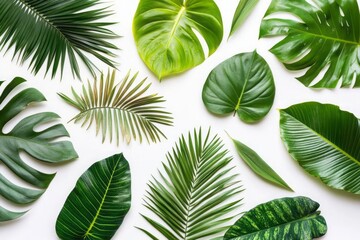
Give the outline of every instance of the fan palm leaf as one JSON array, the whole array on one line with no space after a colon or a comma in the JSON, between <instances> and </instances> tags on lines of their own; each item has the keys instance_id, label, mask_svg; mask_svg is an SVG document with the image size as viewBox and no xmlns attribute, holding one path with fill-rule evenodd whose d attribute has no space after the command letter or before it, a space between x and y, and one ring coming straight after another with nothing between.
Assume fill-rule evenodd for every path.
<instances>
[{"instance_id":1,"label":"fan palm leaf","mask_svg":"<svg viewBox=\"0 0 360 240\"><path fill-rule=\"evenodd\" d=\"M111 59L115 56L112 51L118 48L108 41L118 36L111 31L107 27L114 23L106 22L102 19L112 14L108 7L94 8L101 4L101 0L0 0L0 48L7 51L13 48L14 52L13 58L17 57L21 64L30 59L29 69L31 68L33 73L37 74L44 64L46 67L46 73L51 70L53 78L59 70L63 73L65 62L67 58L73 74L79 77L80 73L79 66L79 59L94 76L96 67L90 59L88 55L92 55L112 67L115 67L115 62Z\"/></svg>"},{"instance_id":2,"label":"fan palm leaf","mask_svg":"<svg viewBox=\"0 0 360 240\"><path fill-rule=\"evenodd\" d=\"M145 94L151 84L146 84L146 78L138 83L135 82L138 73L131 77L129 72L119 84L115 84L115 69L112 74L108 73L106 77L102 73L99 80L97 77L92 85L88 80L87 86L83 85L82 90L82 95L78 95L72 87L73 99L63 94L59 94L66 102L75 107L81 112L72 119L76 122L82 122L82 126L88 125L87 129L95 122L97 135L101 130L103 143L108 135L111 143L115 136L118 145L121 134L128 143L133 139L142 142L144 136L148 142L156 142L161 140L164 135L157 125L163 125L172 126L172 118L169 112L163 111L163 108L157 104L165 101L162 96L156 94L146 95Z\"/></svg>"},{"instance_id":3,"label":"fan palm leaf","mask_svg":"<svg viewBox=\"0 0 360 240\"><path fill-rule=\"evenodd\" d=\"M188 139L182 136L172 152L167 154L168 164L163 164L165 171L167 175L160 173L161 180L154 179L148 184L149 188L145 200L145 206L159 218L159 221L144 215L143 216L149 224L169 240L176 240L181 239L192 240L206 238L221 233L228 228L223 225L233 218L233 210L240 206L241 200L229 201L229 199L237 195L243 190L238 181L234 179L238 176L231 173L232 167L229 166L232 158L227 155L228 151L223 149L222 142L218 136L210 137L210 130L206 133L205 139L200 128L200 130L188 135ZM139 228L141 230L152 239L158 239L154 234L147 230Z\"/></svg>"}]
</instances>

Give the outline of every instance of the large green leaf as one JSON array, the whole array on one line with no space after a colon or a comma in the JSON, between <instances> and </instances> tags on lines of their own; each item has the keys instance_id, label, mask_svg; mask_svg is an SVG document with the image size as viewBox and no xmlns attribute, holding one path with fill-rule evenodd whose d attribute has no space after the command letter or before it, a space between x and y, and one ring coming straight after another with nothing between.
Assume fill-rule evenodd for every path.
<instances>
[{"instance_id":1,"label":"large green leaf","mask_svg":"<svg viewBox=\"0 0 360 240\"><path fill-rule=\"evenodd\" d=\"M271 70L265 60L255 51L251 53L241 53L230 58L215 67L209 75L203 87L202 98L207 109L212 113L222 115L226 115L232 113L237 114L242 121L249 123L260 121L270 111L275 97L275 86Z\"/></svg>"},{"instance_id":2,"label":"large green leaf","mask_svg":"<svg viewBox=\"0 0 360 240\"><path fill-rule=\"evenodd\" d=\"M74 76L80 77L79 64L79 59L94 75L95 64L90 60L89 55L93 56L113 67L115 63L111 58L115 56L112 51L118 48L109 42L109 40L118 37L106 27L114 23L106 22L105 17L112 14L106 7L100 6L101 0L48 0L44 1L36 0L0 0L0 49L4 48L10 50L14 50L14 57L18 57L20 64L29 60L29 67L35 75L43 67L52 72L52 78L59 71L63 74L65 63L67 58Z\"/></svg>"},{"instance_id":3,"label":"large green leaf","mask_svg":"<svg viewBox=\"0 0 360 240\"><path fill-rule=\"evenodd\" d=\"M95 163L81 176L77 182L75 187L69 195L58 217L56 224L56 231L59 237L63 240L75 240L86 239L91 240L93 239L110 240L119 227L130 208L131 202L131 181L129 165L122 154L117 154Z\"/></svg>"},{"instance_id":4,"label":"large green leaf","mask_svg":"<svg viewBox=\"0 0 360 240\"><path fill-rule=\"evenodd\" d=\"M281 137L287 149L291 155L307 172L316 177L332 188L339 189L358 194L360 194L360 131L359 120L351 113L341 110L336 106L328 104L322 104L314 102L309 102L295 105L280 111L280 118Z\"/></svg>"},{"instance_id":5,"label":"large green leaf","mask_svg":"<svg viewBox=\"0 0 360 240\"><path fill-rule=\"evenodd\" d=\"M77 156L72 144L68 141L55 141L59 138L68 136L68 133L62 124L57 124L40 131L35 131L34 128L40 126L45 123L53 122L59 119L59 116L54 113L48 112L39 113L28 116L22 119L8 132L4 132L4 127L27 108L29 104L46 101L44 97L38 90L32 88L28 88L19 92L15 89L20 85L26 81L21 78L15 78L4 87L0 97L0 164L4 165L17 176L32 186L33 188L26 188L13 183L0 173L0 195L11 202L18 204L28 204L38 199L48 186L55 174L46 174L36 170L23 161L19 153L23 151L37 160L50 163L57 163L75 159ZM0 206L0 222L15 219L23 214L11 212ZM0 81L0 86L4 83ZM12 99L8 95L13 95Z\"/></svg>"},{"instance_id":6,"label":"large green leaf","mask_svg":"<svg viewBox=\"0 0 360 240\"><path fill-rule=\"evenodd\" d=\"M185 71L198 65L204 61L206 57L204 50L199 38L196 33L200 34L204 39L208 48L209 55L215 52L222 40L223 34L223 27L221 14L216 4L213 0L140 0L133 22L133 31L135 40L138 50L140 56L149 68L160 79L167 76Z\"/></svg>"},{"instance_id":7,"label":"large green leaf","mask_svg":"<svg viewBox=\"0 0 360 240\"><path fill-rule=\"evenodd\" d=\"M240 0L233 17L231 29L229 36L231 36L243 23L252 11L259 1L260 0Z\"/></svg>"},{"instance_id":8,"label":"large green leaf","mask_svg":"<svg viewBox=\"0 0 360 240\"><path fill-rule=\"evenodd\" d=\"M106 77L101 73L100 81L96 78L92 86L89 81L87 85L83 85L81 97L72 88L73 99L63 94L59 94L65 101L76 108L81 112L72 119L76 122L82 122L82 126L88 124L88 129L95 121L97 134L101 130L104 141L108 134L111 142L114 135L118 145L121 134L127 142L138 138L141 143L144 136L149 143L149 141L156 142L161 140L165 136L157 125L163 125L172 126L172 118L170 113L165 111L158 104L165 101L162 96L155 94L145 95L151 84L146 84L146 78L136 84L137 74L130 78L130 71L119 84L115 84L115 71L110 75L110 71Z\"/></svg>"},{"instance_id":9,"label":"large green leaf","mask_svg":"<svg viewBox=\"0 0 360 240\"><path fill-rule=\"evenodd\" d=\"M269 8L266 13L261 25L260 37L284 35L287 36L274 46L271 50L286 67L291 70L300 70L308 68L307 72L302 76L297 79L305 85L318 88L335 88L341 80L341 87L351 87L354 81L354 87L360 87L360 18L358 0L319 0L315 1L297 0L272 0ZM271 15L277 13L288 13L297 17L297 21L283 18L271 18ZM320 74L320 79L317 83L315 80ZM324 70L324 77L319 73Z\"/></svg>"},{"instance_id":10,"label":"large green leaf","mask_svg":"<svg viewBox=\"0 0 360 240\"><path fill-rule=\"evenodd\" d=\"M319 204L306 197L297 197L293 198L287 198L277 199L257 206L246 213L227 231L224 237L224 240L278 240L282 239L301 240L309 240L320 237L326 234L327 230L326 222L317 209L319 208Z\"/></svg>"},{"instance_id":11,"label":"large green leaf","mask_svg":"<svg viewBox=\"0 0 360 240\"><path fill-rule=\"evenodd\" d=\"M223 150L223 145L220 139L216 136L210 138L210 130L204 138L201 129L198 131L194 130L192 135L189 133L187 140L182 135L179 142L167 156L168 163L163 165L165 172L160 174L160 180L154 179L148 183L149 189L146 195L145 206L158 217L157 218L144 216L147 222L161 234L165 238L169 240L187 240L208 239L213 235L221 233L226 229L225 224L234 217L233 212L240 204L241 200L232 201L232 197L236 197L243 189L235 178L238 176L230 173L232 168L230 165L232 158L227 155L228 150ZM158 239L154 234L146 230L140 229L152 239Z\"/></svg>"}]
</instances>

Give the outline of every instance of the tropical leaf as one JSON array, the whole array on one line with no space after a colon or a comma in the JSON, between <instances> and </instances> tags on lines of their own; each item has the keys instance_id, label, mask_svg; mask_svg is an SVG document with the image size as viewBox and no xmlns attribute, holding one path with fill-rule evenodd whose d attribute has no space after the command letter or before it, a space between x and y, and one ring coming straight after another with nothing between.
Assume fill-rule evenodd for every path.
<instances>
[{"instance_id":1,"label":"tropical leaf","mask_svg":"<svg viewBox=\"0 0 360 240\"><path fill-rule=\"evenodd\" d=\"M231 30L229 36L229 37L241 26L252 11L259 1L260 0L240 0L235 12L232 23Z\"/></svg>"},{"instance_id":2,"label":"tropical leaf","mask_svg":"<svg viewBox=\"0 0 360 240\"><path fill-rule=\"evenodd\" d=\"M0 173L0 195L9 201L16 204L28 204L38 199L49 185L55 174L46 174L36 170L27 164L21 159L20 154L23 151L35 159L41 161L51 163L58 163L78 158L72 144L68 141L56 141L58 138L70 136L62 124L57 124L40 131L35 131L34 128L41 125L58 120L59 116L54 113L48 112L39 113L28 116L22 119L7 133L4 132L4 126L6 125L25 110L28 105L45 101L44 97L40 92L32 88L28 88L16 93L16 88L26 81L21 78L15 78L4 87L0 97L0 163L7 167L8 169L21 179L30 184L33 188L25 188L13 183ZM6 221L15 219L21 216L24 212L20 213L12 212L0 206L0 221ZM4 83L0 81L0 86Z\"/></svg>"},{"instance_id":3,"label":"tropical leaf","mask_svg":"<svg viewBox=\"0 0 360 240\"><path fill-rule=\"evenodd\" d=\"M316 1L296 0L273 0L270 5L261 24L260 37L284 35L287 36L274 46L270 51L290 70L300 70L308 68L307 72L302 76L297 79L306 86L318 88L334 88L339 84L343 87L350 87L354 84L355 87L360 87L360 18L358 0L335 1L321 0ZM295 16L300 20L293 20L281 18L271 18L271 15L277 13L288 13ZM326 72L322 77L321 71ZM315 80L318 76L320 81Z\"/></svg>"},{"instance_id":4,"label":"tropical leaf","mask_svg":"<svg viewBox=\"0 0 360 240\"><path fill-rule=\"evenodd\" d=\"M130 208L131 202L131 180L129 164L122 154L117 154L95 163L81 176L77 182L75 187L69 195L58 217L56 224L56 230L57 234L62 240L87 239L93 239L110 240L121 224Z\"/></svg>"},{"instance_id":5,"label":"tropical leaf","mask_svg":"<svg viewBox=\"0 0 360 240\"><path fill-rule=\"evenodd\" d=\"M148 67L159 79L188 70L200 64L206 59L205 52L202 46L199 38L196 34L200 34L205 41L208 49L208 55L213 54L221 43L223 35L223 27L221 14L216 4L213 0L160 0L156 1L150 0L140 0L133 22L133 32L139 55Z\"/></svg>"},{"instance_id":6,"label":"tropical leaf","mask_svg":"<svg viewBox=\"0 0 360 240\"><path fill-rule=\"evenodd\" d=\"M121 83L115 85L115 70L110 75L110 71L106 77L102 73L99 80L96 78L92 86L89 81L86 88L85 84L82 89L82 94L80 97L72 87L73 99L63 94L58 94L68 103L76 108L81 112L72 119L76 122L82 122L82 126L88 124L88 128L95 122L97 135L101 129L103 143L108 133L111 143L114 135L118 145L121 134L125 138L128 143L133 139L139 139L141 143L144 136L147 141L158 142L165 136L157 126L158 124L172 126L172 118L169 113L162 110L163 108L156 104L166 101L161 97L156 94L146 95L145 94L151 84L144 85L147 79L135 84L137 74L130 78L130 71L124 78Z\"/></svg>"},{"instance_id":7,"label":"tropical leaf","mask_svg":"<svg viewBox=\"0 0 360 240\"><path fill-rule=\"evenodd\" d=\"M351 113L341 110L336 106L328 104L322 104L314 102L308 102L295 105L280 111L280 121L281 137L289 153L307 172L316 177L332 188L344 190L351 193L360 194L360 131L359 120Z\"/></svg>"},{"instance_id":8,"label":"tropical leaf","mask_svg":"<svg viewBox=\"0 0 360 240\"><path fill-rule=\"evenodd\" d=\"M217 136L211 138L209 130L205 137L204 139L201 129L191 134L189 133L187 141L183 135L179 140L172 152L167 154L168 164L163 164L166 174L160 173L161 180L154 179L148 183L149 189L146 195L145 202L145 206L159 218L143 216L148 223L167 239L172 240L184 239L188 240L203 239L209 239L209 237L223 232L226 228L225 224L234 217L233 210L237 209L240 205L241 200L234 201L229 199L237 196L243 189L235 179L237 174L231 174L232 167L228 166L233 158L227 156L227 150L223 150L223 145L221 141ZM152 233L142 228L139 229L152 239L159 239Z\"/></svg>"},{"instance_id":9,"label":"tropical leaf","mask_svg":"<svg viewBox=\"0 0 360 240\"><path fill-rule=\"evenodd\" d=\"M257 206L246 213L226 232L223 240L277 240L281 239L302 240L309 240L320 237L326 234L327 230L326 220L320 215L320 211L317 211L319 204L306 197L296 197L294 198L285 198L273 200Z\"/></svg>"},{"instance_id":10,"label":"tropical leaf","mask_svg":"<svg viewBox=\"0 0 360 240\"><path fill-rule=\"evenodd\" d=\"M271 110L275 95L275 86L271 70L265 60L255 51L251 53L242 53L234 56L226 60L213 69L209 75L203 87L202 96L203 101L207 109L212 113L220 115L226 115L232 113L236 113L242 121L249 123L255 122L260 120Z\"/></svg>"},{"instance_id":11,"label":"tropical leaf","mask_svg":"<svg viewBox=\"0 0 360 240\"><path fill-rule=\"evenodd\" d=\"M288 185L270 166L253 150L244 144L237 140L233 139L232 140L233 142L239 155L243 160L250 168L252 171L262 178L272 183L288 190L293 191Z\"/></svg>"},{"instance_id":12,"label":"tropical leaf","mask_svg":"<svg viewBox=\"0 0 360 240\"><path fill-rule=\"evenodd\" d=\"M96 66L87 55L92 55L112 67L115 67L115 62L111 59L116 56L112 51L118 48L109 42L109 40L117 37L114 33L106 28L114 23L105 22L104 18L112 14L107 7L97 8L101 4L101 0L49 0L45 1L33 0L0 0L0 49L5 48L8 50L14 49L14 58L17 56L20 63L30 60L29 68L31 68L33 73L37 74L42 67L46 65L46 72L52 71L53 78L59 70L63 74L66 58L70 66L73 74L80 78L79 60L95 75Z\"/></svg>"}]
</instances>

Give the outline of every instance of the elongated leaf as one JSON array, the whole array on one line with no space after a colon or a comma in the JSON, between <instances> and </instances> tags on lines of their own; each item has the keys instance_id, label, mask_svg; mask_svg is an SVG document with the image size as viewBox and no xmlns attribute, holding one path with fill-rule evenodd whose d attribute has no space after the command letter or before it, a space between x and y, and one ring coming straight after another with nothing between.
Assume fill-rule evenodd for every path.
<instances>
[{"instance_id":1,"label":"elongated leaf","mask_svg":"<svg viewBox=\"0 0 360 240\"><path fill-rule=\"evenodd\" d=\"M291 155L307 172L316 177L332 188L339 189L358 194L360 194L360 131L359 120L351 113L341 110L336 106L328 104L322 104L314 102L309 102L295 105L280 111L280 119L281 137L287 149Z\"/></svg>"},{"instance_id":2,"label":"elongated leaf","mask_svg":"<svg viewBox=\"0 0 360 240\"><path fill-rule=\"evenodd\" d=\"M320 207L318 203L306 197L297 197L293 198L287 198L277 199L257 206L246 213L227 231L224 237L224 240L276 240L284 239L299 240L309 240L320 237L326 234L327 230L326 222L317 209Z\"/></svg>"},{"instance_id":3,"label":"elongated leaf","mask_svg":"<svg viewBox=\"0 0 360 240\"><path fill-rule=\"evenodd\" d=\"M240 0L235 12L232 22L231 30L229 36L231 36L243 23L252 11L259 1L260 0Z\"/></svg>"},{"instance_id":4,"label":"elongated leaf","mask_svg":"<svg viewBox=\"0 0 360 240\"><path fill-rule=\"evenodd\" d=\"M323 0L312 1L300 0L272 0L269 8L266 13L261 25L260 37L284 35L287 36L274 46L270 51L290 70L300 70L308 68L307 73L297 79L306 86L318 88L334 88L339 84L343 87L350 87L354 84L355 87L360 87L360 18L358 0L335 1ZM294 15L300 20L293 20L282 18L270 18L272 14L281 13L279 12ZM315 78L320 75L318 82L314 82ZM323 76L319 74L323 69L325 73Z\"/></svg>"},{"instance_id":5,"label":"elongated leaf","mask_svg":"<svg viewBox=\"0 0 360 240\"><path fill-rule=\"evenodd\" d=\"M237 140L233 139L232 140L236 148L239 155L243 160L251 169L254 172L259 176L264 179L279 186L291 191L293 191L288 185L270 166L253 150L244 144Z\"/></svg>"},{"instance_id":6,"label":"elongated leaf","mask_svg":"<svg viewBox=\"0 0 360 240\"><path fill-rule=\"evenodd\" d=\"M145 202L145 206L158 217L156 218L143 216L148 223L160 234L165 238L171 240L177 240L182 239L186 240L209 239L214 235L221 233L227 228L226 225L234 216L233 211L239 207L241 200L234 201L232 198L237 196L242 190L242 186L234 179L238 176L231 173L232 167L229 166L232 158L227 156L227 150L223 150L223 145L221 141L217 136L210 138L210 129L204 138L201 129L198 131L194 130L193 134L189 134L187 140L183 135L180 139L179 142L167 156L168 163L163 165L165 172L160 174L160 180L154 179L148 183L149 189L146 195ZM159 239L156 234L142 228L140 228L146 235L152 239Z\"/></svg>"},{"instance_id":7,"label":"elongated leaf","mask_svg":"<svg viewBox=\"0 0 360 240\"><path fill-rule=\"evenodd\" d=\"M23 161L20 156L20 152L24 151L35 159L41 161L51 163L57 163L75 159L77 156L72 144L68 141L55 141L59 138L68 136L68 133L62 124L57 124L40 131L35 131L34 128L48 122L53 122L59 119L59 116L54 113L48 112L39 113L28 116L22 119L6 134L3 127L28 108L28 105L45 101L44 96L38 91L32 88L28 88L19 92L15 91L18 86L23 84L25 80L21 78L15 78L4 87L0 97L0 164L4 165L18 177L34 187L32 189L19 186L6 178L0 173L0 195L11 202L18 204L28 204L38 199L49 185L55 174L46 174L36 170ZM19 217L24 213L14 213L0 206L0 222L14 219ZM9 100L10 94L14 96Z\"/></svg>"},{"instance_id":8,"label":"elongated leaf","mask_svg":"<svg viewBox=\"0 0 360 240\"><path fill-rule=\"evenodd\" d=\"M59 237L63 240L97 239L110 240L121 224L131 205L131 181L129 165L122 153L118 154L93 164L78 180L75 187L69 195L58 217L56 224L56 231Z\"/></svg>"},{"instance_id":9,"label":"elongated leaf","mask_svg":"<svg viewBox=\"0 0 360 240\"><path fill-rule=\"evenodd\" d=\"M164 135L157 125L163 125L172 126L172 118L170 113L163 110L158 104L165 101L162 96L156 94L144 95L151 84L146 85L146 78L138 83L135 82L137 74L130 78L130 71L119 84L115 84L115 70L112 74L108 73L106 77L101 73L100 80L96 79L93 85L89 83L83 86L82 94L77 94L73 88L72 90L74 98L73 99L63 94L58 94L68 103L76 108L81 112L72 119L76 122L82 122L82 126L88 125L88 129L95 121L97 135L101 131L103 143L108 134L111 141L115 137L118 145L121 135L128 143L133 139L138 139L141 143L144 136L147 141L158 142Z\"/></svg>"},{"instance_id":10,"label":"elongated leaf","mask_svg":"<svg viewBox=\"0 0 360 240\"><path fill-rule=\"evenodd\" d=\"M0 49L14 50L14 58L18 57L20 65L29 60L29 68L31 68L33 73L37 74L42 67L46 67L46 72L52 72L52 78L58 72L63 73L66 60L70 65L72 73L80 78L79 62L82 62L94 76L96 67L89 57L91 55L97 58L110 66L115 67L113 50L118 48L109 42L109 40L118 37L106 27L113 24L104 20L105 17L112 14L107 7L101 6L101 0L48 0L44 1L34 0L0 0Z\"/></svg>"},{"instance_id":11,"label":"elongated leaf","mask_svg":"<svg viewBox=\"0 0 360 240\"><path fill-rule=\"evenodd\" d=\"M133 22L133 32L139 55L148 67L159 79L185 71L198 65L204 61L206 57L199 38L196 34L201 35L204 39L208 48L208 55L213 54L221 43L223 35L223 27L221 14L214 0L140 0Z\"/></svg>"},{"instance_id":12,"label":"elongated leaf","mask_svg":"<svg viewBox=\"0 0 360 240\"><path fill-rule=\"evenodd\" d=\"M207 109L212 113L222 115L226 115L232 113L236 113L242 121L249 123L255 122L261 120L268 113L272 106L275 94L275 86L271 70L265 60L255 51L251 53L241 53L230 58L215 67L209 75L203 87L202 96L203 101Z\"/></svg>"}]
</instances>

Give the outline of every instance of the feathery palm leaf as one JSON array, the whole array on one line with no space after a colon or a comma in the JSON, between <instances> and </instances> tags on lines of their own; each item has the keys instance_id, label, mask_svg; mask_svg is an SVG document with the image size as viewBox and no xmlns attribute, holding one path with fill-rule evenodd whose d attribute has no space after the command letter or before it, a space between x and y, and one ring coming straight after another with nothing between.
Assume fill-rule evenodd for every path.
<instances>
[{"instance_id":1,"label":"feathery palm leaf","mask_svg":"<svg viewBox=\"0 0 360 240\"><path fill-rule=\"evenodd\" d=\"M157 124L171 126L172 124L172 118L169 112L163 111L163 108L157 104L165 101L162 96L156 94L144 95L151 84L145 85L146 79L143 79L140 83L135 83L138 72L130 79L130 71L119 84L115 84L115 69L112 74L108 73L106 77L102 73L99 81L96 77L92 86L88 80L87 87L83 85L81 97L72 89L74 100L63 94L59 94L66 102L80 110L80 113L72 119L76 122L82 122L82 126L88 125L88 129L95 121L96 127L96 133L102 132L102 141L104 142L107 135L109 135L111 143L114 135L119 145L120 134L125 138L128 143L133 139L138 139L141 143L144 135L148 142L156 142L161 140L161 136L167 138L157 126Z\"/></svg>"},{"instance_id":2,"label":"feathery palm leaf","mask_svg":"<svg viewBox=\"0 0 360 240\"><path fill-rule=\"evenodd\" d=\"M223 149L223 144L219 137L215 136L210 138L210 129L204 139L201 129L198 131L194 130L193 136L189 133L187 141L183 135L172 152L167 155L168 164L163 164L167 176L160 173L161 181L155 179L148 184L150 189L147 193L145 201L145 206L151 211L159 217L162 221L158 221L143 215L147 222L169 240L176 240L181 239L192 240L206 238L221 233L228 228L224 225L235 216L231 215L233 211L240 206L241 200L233 201L229 201L229 198L236 196L243 190L238 181L234 180L238 175L230 173L233 168L228 166L232 158L227 155L228 151ZM138 228L152 239L158 239L155 235L142 228Z\"/></svg>"},{"instance_id":3,"label":"feathery palm leaf","mask_svg":"<svg viewBox=\"0 0 360 240\"><path fill-rule=\"evenodd\" d=\"M111 51L118 48L108 41L118 36L107 28L114 23L104 22L104 18L112 14L107 7L104 7L95 9L94 7L100 4L101 0L0 0L0 49L6 48L8 50L13 47L14 49L14 54L13 58L18 57L18 60L21 64L30 59L29 67L36 75L43 65L46 65L46 72L52 71L52 78L61 67L61 74L64 68L66 58L68 58L73 75L79 77L79 59L84 63L93 75L96 67L86 54L92 55L99 59L110 66L114 67L115 63L111 58L116 56Z\"/></svg>"}]
</instances>

